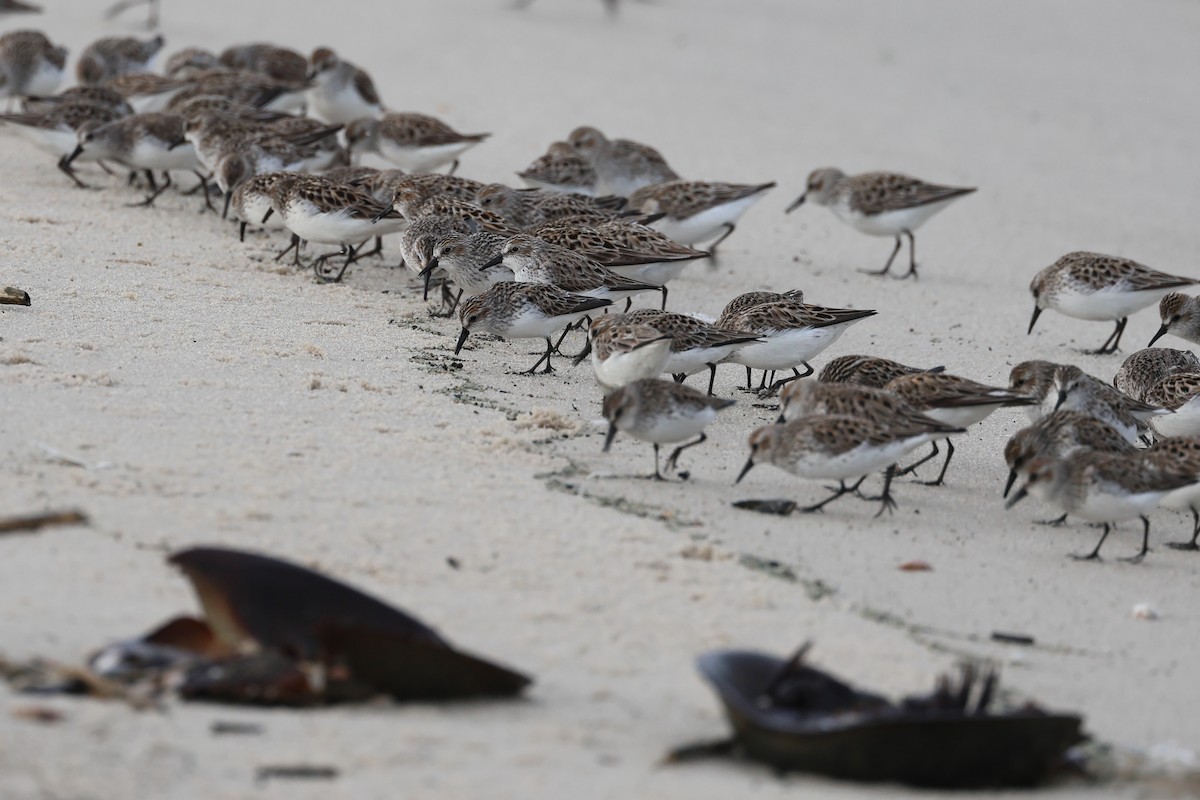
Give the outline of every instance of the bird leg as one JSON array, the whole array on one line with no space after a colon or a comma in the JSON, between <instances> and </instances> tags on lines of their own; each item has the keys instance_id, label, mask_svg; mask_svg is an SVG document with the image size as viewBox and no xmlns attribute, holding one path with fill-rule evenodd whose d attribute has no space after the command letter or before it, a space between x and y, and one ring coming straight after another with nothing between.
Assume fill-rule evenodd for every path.
<instances>
[{"instance_id":1,"label":"bird leg","mask_svg":"<svg viewBox=\"0 0 1200 800\"><path fill-rule=\"evenodd\" d=\"M726 223L722 226L727 230L720 236L709 246L708 251L711 257L715 258L717 254L717 248L725 239L735 231L736 227L735 223ZM665 306L665 295L664 297L664 308Z\"/></svg>"},{"instance_id":2,"label":"bird leg","mask_svg":"<svg viewBox=\"0 0 1200 800\"><path fill-rule=\"evenodd\" d=\"M299 237L293 233L289 246L277 254L274 260L277 262L281 260L284 256L294 248L296 248L298 252Z\"/></svg>"},{"instance_id":3,"label":"bird leg","mask_svg":"<svg viewBox=\"0 0 1200 800\"><path fill-rule=\"evenodd\" d=\"M1099 541L1093 551L1086 555L1072 555L1071 557L1077 560L1102 560L1099 554L1101 548L1111 529L1111 525L1107 522L1103 524L1103 533Z\"/></svg>"},{"instance_id":4,"label":"bird leg","mask_svg":"<svg viewBox=\"0 0 1200 800\"><path fill-rule=\"evenodd\" d=\"M871 275L880 276L887 275L893 263L902 246L902 238L900 234L895 237L895 245L892 252L884 266L883 269L877 271L865 270L858 270L863 273Z\"/></svg>"},{"instance_id":5,"label":"bird leg","mask_svg":"<svg viewBox=\"0 0 1200 800\"><path fill-rule=\"evenodd\" d=\"M833 493L824 500L816 504L798 509L805 513L811 513L823 510L823 507L846 494L851 494L855 492L863 480L859 480L853 487L847 487L844 481L840 481L838 488L828 487Z\"/></svg>"},{"instance_id":6,"label":"bird leg","mask_svg":"<svg viewBox=\"0 0 1200 800\"><path fill-rule=\"evenodd\" d=\"M937 479L930 481L923 482L923 485L932 486L940 486L944 484L944 477L954 453L954 447L950 439L946 437L945 441L948 449L947 456Z\"/></svg>"},{"instance_id":7,"label":"bird leg","mask_svg":"<svg viewBox=\"0 0 1200 800\"><path fill-rule=\"evenodd\" d=\"M710 380L707 392L708 396L712 396L714 387L716 371L716 364L709 362L707 365L710 370Z\"/></svg>"},{"instance_id":8,"label":"bird leg","mask_svg":"<svg viewBox=\"0 0 1200 800\"><path fill-rule=\"evenodd\" d=\"M788 377L772 383L769 390L763 395L760 391L760 396L765 397L775 396L780 390L785 385L800 378L806 377L813 374L814 368L806 362L802 362L806 368L806 372L801 374L797 368L793 368L793 376Z\"/></svg>"},{"instance_id":9,"label":"bird leg","mask_svg":"<svg viewBox=\"0 0 1200 800\"><path fill-rule=\"evenodd\" d=\"M1143 527L1143 538L1141 550L1135 556L1120 558L1119 560L1129 563L1140 563L1149 551L1148 541L1150 524L1148 517L1142 515Z\"/></svg>"},{"instance_id":10,"label":"bird leg","mask_svg":"<svg viewBox=\"0 0 1200 800\"><path fill-rule=\"evenodd\" d=\"M907 467L904 468L897 473L899 475L905 475L914 473L917 468L937 456L940 452L935 440L931 444L932 449L930 453Z\"/></svg>"},{"instance_id":11,"label":"bird leg","mask_svg":"<svg viewBox=\"0 0 1200 800\"><path fill-rule=\"evenodd\" d=\"M1193 520L1193 536L1190 542L1170 542L1166 545L1173 549L1195 551L1200 550L1200 546L1197 542L1200 537L1200 514L1195 507L1192 508Z\"/></svg>"},{"instance_id":12,"label":"bird leg","mask_svg":"<svg viewBox=\"0 0 1200 800\"><path fill-rule=\"evenodd\" d=\"M685 450L691 447L701 444L707 440L706 435L702 432L696 440L680 446L673 451L666 462L666 466L668 470L676 469L677 464L677 460L680 454Z\"/></svg>"},{"instance_id":13,"label":"bird leg","mask_svg":"<svg viewBox=\"0 0 1200 800\"><path fill-rule=\"evenodd\" d=\"M890 488L895 472L895 464L888 467L884 475L884 485L880 496L873 498L863 498L865 499L882 501L881 506L875 517L880 516L885 510L892 513L897 506L890 492Z\"/></svg>"},{"instance_id":14,"label":"bird leg","mask_svg":"<svg viewBox=\"0 0 1200 800\"><path fill-rule=\"evenodd\" d=\"M1098 350L1092 352L1096 355L1105 355L1115 353L1118 349L1119 342L1127 323L1127 317L1124 317L1117 321L1114 331Z\"/></svg>"},{"instance_id":15,"label":"bird leg","mask_svg":"<svg viewBox=\"0 0 1200 800\"><path fill-rule=\"evenodd\" d=\"M1035 521L1035 524L1044 525L1054 527L1059 527L1066 523L1068 516L1066 512L1059 517L1049 520L1045 520Z\"/></svg>"},{"instance_id":16,"label":"bird leg","mask_svg":"<svg viewBox=\"0 0 1200 800\"><path fill-rule=\"evenodd\" d=\"M79 179L71 167L67 156L63 156L57 163L58 169L66 175L75 183L78 188L86 189L91 188Z\"/></svg>"},{"instance_id":17,"label":"bird leg","mask_svg":"<svg viewBox=\"0 0 1200 800\"><path fill-rule=\"evenodd\" d=\"M158 197L168 188L172 185L169 172L164 172L164 181L161 186L152 189L152 193L142 201L137 203L126 204L129 207L150 207ZM153 176L148 170L146 175L150 175L152 188L153 187Z\"/></svg>"},{"instance_id":18,"label":"bird leg","mask_svg":"<svg viewBox=\"0 0 1200 800\"><path fill-rule=\"evenodd\" d=\"M554 371L550 362L551 356L558 346L553 344L548 336L545 340L547 348L546 351L530 369L524 372L527 374L534 374L544 362L546 367L542 370L542 374L547 374ZM559 344L563 340L560 336ZM563 335L565 338L566 330Z\"/></svg>"},{"instance_id":19,"label":"bird leg","mask_svg":"<svg viewBox=\"0 0 1200 800\"><path fill-rule=\"evenodd\" d=\"M917 267L915 259L915 238L913 234L910 230L904 230L902 233L908 236L910 241L910 268L904 275L898 276L898 279L903 280L911 276L914 280L918 280ZM897 239L898 245L900 240Z\"/></svg>"}]
</instances>

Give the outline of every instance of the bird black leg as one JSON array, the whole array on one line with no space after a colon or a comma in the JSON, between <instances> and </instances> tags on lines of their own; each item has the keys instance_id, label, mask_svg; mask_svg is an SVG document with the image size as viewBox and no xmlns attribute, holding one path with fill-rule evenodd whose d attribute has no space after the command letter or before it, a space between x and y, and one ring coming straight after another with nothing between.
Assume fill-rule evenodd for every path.
<instances>
[{"instance_id":1,"label":"bird black leg","mask_svg":"<svg viewBox=\"0 0 1200 800\"><path fill-rule=\"evenodd\" d=\"M668 289L665 284L661 289L662 295L662 299L661 306L660 310L665 310L666 305L667 301Z\"/></svg>"},{"instance_id":2,"label":"bird black leg","mask_svg":"<svg viewBox=\"0 0 1200 800\"><path fill-rule=\"evenodd\" d=\"M299 237L293 233L289 246L277 254L274 260L277 262L281 260L284 256L294 248L298 249Z\"/></svg>"},{"instance_id":3,"label":"bird black leg","mask_svg":"<svg viewBox=\"0 0 1200 800\"><path fill-rule=\"evenodd\" d=\"M128 207L150 207L158 197L171 186L169 171L164 174L164 181L162 185L152 190L151 194L142 201L138 203L128 204ZM151 174L147 169L147 175Z\"/></svg>"},{"instance_id":4,"label":"bird black leg","mask_svg":"<svg viewBox=\"0 0 1200 800\"><path fill-rule=\"evenodd\" d=\"M659 464L659 456L660 448L659 444L655 443L653 445L655 465L654 474L651 476L654 480L661 481L665 480L660 473Z\"/></svg>"},{"instance_id":5,"label":"bird black leg","mask_svg":"<svg viewBox=\"0 0 1200 800\"><path fill-rule=\"evenodd\" d=\"M897 473L899 475L905 475L914 473L916 469L925 463L934 458L941 452L935 440L931 445L932 449L930 453Z\"/></svg>"},{"instance_id":6,"label":"bird black leg","mask_svg":"<svg viewBox=\"0 0 1200 800\"><path fill-rule=\"evenodd\" d=\"M1193 535L1190 542L1170 542L1166 545L1172 549L1181 550L1195 551L1200 550L1200 545L1197 543L1200 538L1200 514L1195 507L1192 508L1193 520Z\"/></svg>"},{"instance_id":7,"label":"bird black leg","mask_svg":"<svg viewBox=\"0 0 1200 800\"><path fill-rule=\"evenodd\" d=\"M632 297L626 297L626 305L622 313L628 313L632 305Z\"/></svg>"},{"instance_id":8,"label":"bird black leg","mask_svg":"<svg viewBox=\"0 0 1200 800\"><path fill-rule=\"evenodd\" d=\"M802 362L806 368L806 372L801 374L797 368L793 368L793 376L788 377L772 383L770 389L762 396L769 397L776 395L784 385L798 379L812 375L814 371L813 367L806 362Z\"/></svg>"},{"instance_id":9,"label":"bird black leg","mask_svg":"<svg viewBox=\"0 0 1200 800\"><path fill-rule=\"evenodd\" d=\"M954 453L954 448L950 439L946 437L945 441L948 449L947 456L937 479L930 481L923 482L923 485L932 486L940 486L944 484L944 477Z\"/></svg>"},{"instance_id":10,"label":"bird black leg","mask_svg":"<svg viewBox=\"0 0 1200 800\"><path fill-rule=\"evenodd\" d=\"M1118 559L1130 563L1140 563L1149 551L1148 541L1150 524L1147 516L1142 516L1141 519L1143 523L1143 538L1141 550L1135 556Z\"/></svg>"},{"instance_id":11,"label":"bird black leg","mask_svg":"<svg viewBox=\"0 0 1200 800\"><path fill-rule=\"evenodd\" d=\"M724 233L715 240L709 247L708 251L711 257L715 258L717 254L717 248L723 241L735 231L736 225L732 223L726 223L723 227L726 229Z\"/></svg>"},{"instance_id":12,"label":"bird black leg","mask_svg":"<svg viewBox=\"0 0 1200 800\"><path fill-rule=\"evenodd\" d=\"M746 390L751 392L752 388L752 372L751 368L747 366L746 368L747 382Z\"/></svg>"},{"instance_id":13,"label":"bird black leg","mask_svg":"<svg viewBox=\"0 0 1200 800\"><path fill-rule=\"evenodd\" d=\"M66 175L75 183L78 188L86 189L91 188L79 179L70 166L67 155L58 160L57 168Z\"/></svg>"},{"instance_id":14,"label":"bird black leg","mask_svg":"<svg viewBox=\"0 0 1200 800\"><path fill-rule=\"evenodd\" d=\"M1118 349L1120 339L1127 323L1127 317L1123 317L1117 322L1114 331L1104 343L1092 354L1101 355L1105 355L1115 353Z\"/></svg>"},{"instance_id":15,"label":"bird black leg","mask_svg":"<svg viewBox=\"0 0 1200 800\"><path fill-rule=\"evenodd\" d=\"M712 396L714 387L716 371L716 363L708 363L707 365L710 370L710 380L707 392L708 396Z\"/></svg>"},{"instance_id":16,"label":"bird black leg","mask_svg":"<svg viewBox=\"0 0 1200 800\"><path fill-rule=\"evenodd\" d=\"M678 384L682 384L687 378L687 373L677 373L672 375L674 382Z\"/></svg>"},{"instance_id":17,"label":"bird black leg","mask_svg":"<svg viewBox=\"0 0 1200 800\"><path fill-rule=\"evenodd\" d=\"M895 464L889 466L885 472L883 489L880 496L876 498L865 498L868 499L882 501L881 506L875 517L879 516L885 511L892 513L897 506L890 492L890 488L895 472Z\"/></svg>"},{"instance_id":18,"label":"bird black leg","mask_svg":"<svg viewBox=\"0 0 1200 800\"><path fill-rule=\"evenodd\" d=\"M524 373L533 375L544 362L546 367L541 371L543 375L554 371L550 362L551 356L558 346L552 344L550 338L545 338L547 350L531 368Z\"/></svg>"},{"instance_id":19,"label":"bird black leg","mask_svg":"<svg viewBox=\"0 0 1200 800\"><path fill-rule=\"evenodd\" d=\"M902 246L902 238L900 234L895 237L895 245L892 252L887 261L882 269L877 271L865 270L858 270L866 274L880 276L888 274L893 263Z\"/></svg>"},{"instance_id":20,"label":"bird black leg","mask_svg":"<svg viewBox=\"0 0 1200 800\"><path fill-rule=\"evenodd\" d=\"M1051 526L1052 527L1061 527L1067 520L1069 514L1065 513L1059 517L1049 520L1035 521L1035 524Z\"/></svg>"},{"instance_id":21,"label":"bird black leg","mask_svg":"<svg viewBox=\"0 0 1200 800\"><path fill-rule=\"evenodd\" d=\"M904 275L898 277L902 280L911 277L916 281L919 277L917 273L917 265L915 259L915 238L913 234L910 230L906 230L901 233L908 236L910 243L910 268ZM896 242L899 244L899 237Z\"/></svg>"},{"instance_id":22,"label":"bird black leg","mask_svg":"<svg viewBox=\"0 0 1200 800\"><path fill-rule=\"evenodd\" d=\"M211 201L208 178L198 171L193 171L193 174L200 180L196 187L183 193L186 197L196 193L197 191L201 191L205 201L206 209L216 214L216 210Z\"/></svg>"},{"instance_id":23,"label":"bird black leg","mask_svg":"<svg viewBox=\"0 0 1200 800\"><path fill-rule=\"evenodd\" d=\"M459 160L455 159L452 164L450 169L446 175L454 175L459 166Z\"/></svg>"},{"instance_id":24,"label":"bird black leg","mask_svg":"<svg viewBox=\"0 0 1200 800\"><path fill-rule=\"evenodd\" d=\"M680 446L675 449L669 457L666 463L668 470L676 469L679 455L685 450L691 447L701 444L707 440L706 435L702 432L696 440Z\"/></svg>"},{"instance_id":25,"label":"bird black leg","mask_svg":"<svg viewBox=\"0 0 1200 800\"><path fill-rule=\"evenodd\" d=\"M846 487L845 482L841 481L839 486L835 489L831 488L832 494L824 500L816 504L798 509L805 513L810 513L822 511L824 506L845 495L853 493L857 490L858 485L863 481L859 480L853 487Z\"/></svg>"},{"instance_id":26,"label":"bird black leg","mask_svg":"<svg viewBox=\"0 0 1200 800\"><path fill-rule=\"evenodd\" d=\"M1110 532L1111 528L1110 523L1103 523L1103 533L1099 541L1093 551L1086 555L1072 555L1071 557L1077 560L1101 560L1100 555L1100 551L1103 544Z\"/></svg>"},{"instance_id":27,"label":"bird black leg","mask_svg":"<svg viewBox=\"0 0 1200 800\"><path fill-rule=\"evenodd\" d=\"M463 295L463 290L461 288L455 296L450 304L450 307L446 313L446 316L451 316L454 314Z\"/></svg>"}]
</instances>

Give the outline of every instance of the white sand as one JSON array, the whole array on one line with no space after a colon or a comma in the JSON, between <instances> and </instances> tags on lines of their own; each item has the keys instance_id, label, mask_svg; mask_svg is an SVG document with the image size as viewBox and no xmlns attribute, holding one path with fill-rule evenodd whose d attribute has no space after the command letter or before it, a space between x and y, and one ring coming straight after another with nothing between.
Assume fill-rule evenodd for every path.
<instances>
[{"instance_id":1,"label":"white sand","mask_svg":"<svg viewBox=\"0 0 1200 800\"><path fill-rule=\"evenodd\" d=\"M748 433L773 415L736 390L739 368L722 369L717 390L740 401L683 460L693 479L680 485L593 476L647 471L651 449L623 437L603 456L598 393L586 365L546 378L510 374L536 347L479 340L451 370L455 321L430 319L405 273L360 264L342 286L321 285L269 262L276 240L237 241L233 229L171 192L152 210L123 208L138 195L91 167L84 177L106 191L75 191L44 156L13 135L0 133L0 282L30 291L32 308L0 307L0 508L9 513L78 505L95 523L0 541L1 652L78 662L93 648L196 606L185 581L162 563L165 553L200 542L237 545L308 562L410 610L467 648L533 673L537 681L523 702L455 706L351 707L301 712L171 704L165 713L136 713L116 702L25 698L0 687L0 795L5 798L244 797L747 797L892 795L896 793L719 762L668 768L656 764L668 747L726 731L715 699L693 672L693 657L709 649L743 645L781 653L811 637L815 661L867 686L898 693L924 689L962 653L999 659L1007 687L1055 709L1080 709L1096 737L1132 749L1200 741L1198 557L1160 546L1190 531L1190 520L1158 512L1144 565L1076 563L1065 556L1091 547L1099 533L1079 525L1053 530L1030 523L1058 512L1031 502L1004 512L1002 444L1025 418L1001 412L961 443L945 489L897 482L898 514L875 520L875 506L843 499L822 515L779 519L730 509L742 497L821 498L822 488L763 466L734 488ZM1200 6L1190 2L837 2L678 0L628 4L613 23L589 0L541 0L519 13L499 1L340 3L165 2L167 50L270 38L302 50L328 43L369 68L390 107L434 112L462 130L494 130L494 138L463 158L463 175L502 181L579 123L655 144L687 177L780 184L728 241L718 268L695 267L671 289L673 308L715 313L728 297L754 287L803 287L813 303L878 308L880 315L850 330L830 353L873 352L1002 384L1012 364L1030 357L1072 361L1107 380L1121 359L1083 356L1110 328L1047 314L1027 339L1030 276L1069 249L1115 252L1165 270L1196 275L1196 77L1200 72ZM858 235L816 206L783 216L811 167L902 170L936 181L982 187L919 232L920 283L867 278L854 270L881 266L891 242ZM132 31L139 13L104 24L96 2L62 2L42 18L5 19L4 28L39 24L77 51L95 36ZM337 782L253 784L257 765L301 762L337 766ZM1152 310L1130 321L1124 352L1140 348L1159 325ZM63 710L64 722L41 726L8 713L38 703ZM212 736L212 720L259 721L261 737ZM1125 525L1105 546L1110 557L1135 553L1135 526ZM1038 646L1018 649L987 642L994 629L1033 635ZM744 566L743 558L776 560L798 577L790 582ZM1161 621L1131 619L1137 602L1153 603ZM49 457L45 445L90 462L84 469ZM898 571L910 559L930 561L932 573Z\"/></svg>"}]
</instances>

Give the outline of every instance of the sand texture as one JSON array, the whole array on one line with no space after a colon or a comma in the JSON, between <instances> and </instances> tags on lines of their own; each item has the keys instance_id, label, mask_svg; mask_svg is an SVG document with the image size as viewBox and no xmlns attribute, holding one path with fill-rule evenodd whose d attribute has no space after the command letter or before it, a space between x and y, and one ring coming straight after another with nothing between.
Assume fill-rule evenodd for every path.
<instances>
[{"instance_id":1,"label":"sand texture","mask_svg":"<svg viewBox=\"0 0 1200 800\"><path fill-rule=\"evenodd\" d=\"M0 683L0 798L681 798L894 796L901 793L721 762L660 766L668 748L726 732L718 704L692 667L696 654L733 646L783 653L812 638L814 661L866 686L896 694L923 690L965 655L996 659L1014 696L1085 714L1090 733L1124 749L1197 758L1200 557L1161 546L1190 534L1190 518L1157 511L1149 558L1137 567L1114 560L1136 552L1140 526L1125 524L1108 540L1104 564L1071 561L1100 535L1079 522L1057 530L1032 523L1059 513L1034 501L1003 510L1003 442L1027 422L1019 410L1001 411L961 441L944 489L896 481L897 513L874 519L875 505L844 499L822 514L778 518L730 508L744 497L820 500L822 487L761 466L735 487L750 431L774 418L773 404L739 391L741 367L721 368L716 393L738 399L682 461L690 479L661 483L626 477L650 470L651 448L622 435L604 455L599 392L587 364L544 377L513 374L536 359L537 343L474 338L453 358L458 321L432 318L410 274L373 261L353 266L343 285L322 285L271 258L284 239L248 236L171 191L152 209L125 208L138 194L90 165L80 175L104 191L78 191L23 139L0 130L0 283L29 291L32 307L0 306L0 509L9 514L78 506L93 524L0 539L0 655L79 662L93 649L196 606L188 584L163 558L181 547L213 542L274 553L317 567L409 610L459 644L532 673L537 681L521 702L286 711L178 704L140 714L117 702L19 696ZM1072 249L1117 253L1169 272L1198 276L1195 132L1200 129L1200 6L1193 2L842 2L674 0L624 4L615 21L591 0L539 0L521 12L498 0L320 3L164 2L165 50L271 39L303 51L329 44L370 70L390 108L434 113L462 131L491 130L494 137L462 158L461 175L506 183L550 143L582 123L657 146L684 177L751 183L780 182L746 217L714 266L694 264L671 286L671 308L714 314L739 291L803 287L811 303L879 309L820 358L864 351L1004 385L1012 364L1031 358L1073 362L1107 381L1122 358L1087 356L1111 328L1047 313L1027 337L1032 274ZM920 282L870 278L856 270L881 268L892 242L857 234L815 205L784 215L812 167L898 170L941 183L981 187L919 231ZM95 2L64 0L40 17L0 20L3 29L38 25L77 53L96 36L135 32L140 11L105 23ZM254 783L258 766L297 762L337 767L336 781ZM1174 791L1156 785L1071 783L1044 796L1156 796ZM1160 324L1153 309L1130 319L1123 352L1141 348ZM62 710L63 722L39 725L12 713L35 704ZM259 736L213 736L219 719L260 723ZM990 643L993 630L1033 635L1032 648ZM1134 620L1130 609L1145 601L1161 612L1157 621ZM930 572L900 571L912 559L930 563Z\"/></svg>"}]
</instances>

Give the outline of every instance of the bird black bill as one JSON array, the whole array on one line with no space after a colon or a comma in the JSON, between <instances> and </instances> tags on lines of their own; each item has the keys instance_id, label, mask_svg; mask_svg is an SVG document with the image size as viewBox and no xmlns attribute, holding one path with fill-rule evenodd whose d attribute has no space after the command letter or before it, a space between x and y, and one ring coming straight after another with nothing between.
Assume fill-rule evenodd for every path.
<instances>
[{"instance_id":1,"label":"bird black bill","mask_svg":"<svg viewBox=\"0 0 1200 800\"><path fill-rule=\"evenodd\" d=\"M1016 470L1010 470L1002 497L1007 498L1017 478L1017 474Z\"/></svg>"},{"instance_id":2,"label":"bird black bill","mask_svg":"<svg viewBox=\"0 0 1200 800\"><path fill-rule=\"evenodd\" d=\"M604 446L602 452L608 452L617 433L617 428L611 422L606 435Z\"/></svg>"},{"instance_id":3,"label":"bird black bill","mask_svg":"<svg viewBox=\"0 0 1200 800\"><path fill-rule=\"evenodd\" d=\"M1151 347L1163 336L1168 333L1169 324L1164 323L1148 343L1147 347Z\"/></svg>"},{"instance_id":4,"label":"bird black bill","mask_svg":"<svg viewBox=\"0 0 1200 800\"><path fill-rule=\"evenodd\" d=\"M457 357L461 350L470 333L469 329L464 327L462 330L457 343L454 353Z\"/></svg>"},{"instance_id":5,"label":"bird black bill","mask_svg":"<svg viewBox=\"0 0 1200 800\"><path fill-rule=\"evenodd\" d=\"M1028 495L1027 488L1023 485L1005 504L1005 508L1008 509L1018 503Z\"/></svg>"},{"instance_id":6,"label":"bird black bill","mask_svg":"<svg viewBox=\"0 0 1200 800\"><path fill-rule=\"evenodd\" d=\"M735 484L739 483L744 477L754 466L753 455L747 461L735 480Z\"/></svg>"},{"instance_id":7,"label":"bird black bill","mask_svg":"<svg viewBox=\"0 0 1200 800\"><path fill-rule=\"evenodd\" d=\"M1031 320L1027 331L1027 335L1031 334L1034 327L1043 309L1035 305Z\"/></svg>"},{"instance_id":8,"label":"bird black bill","mask_svg":"<svg viewBox=\"0 0 1200 800\"><path fill-rule=\"evenodd\" d=\"M785 209L785 214L789 214L805 202L807 193L803 193L805 194L800 195L796 200Z\"/></svg>"}]
</instances>

